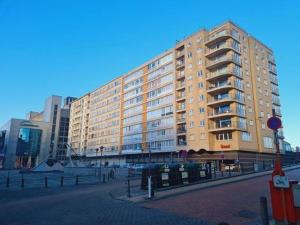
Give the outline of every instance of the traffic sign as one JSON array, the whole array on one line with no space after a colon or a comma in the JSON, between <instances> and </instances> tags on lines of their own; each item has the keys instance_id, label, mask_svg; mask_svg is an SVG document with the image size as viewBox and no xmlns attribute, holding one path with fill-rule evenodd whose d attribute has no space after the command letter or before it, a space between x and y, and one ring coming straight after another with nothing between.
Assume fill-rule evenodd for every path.
<instances>
[{"instance_id":1,"label":"traffic sign","mask_svg":"<svg viewBox=\"0 0 300 225\"><path fill-rule=\"evenodd\" d=\"M279 130L277 129L282 128L282 123L280 118L274 116L270 118L269 118L267 122L267 125L270 129L275 130Z\"/></svg>"}]
</instances>

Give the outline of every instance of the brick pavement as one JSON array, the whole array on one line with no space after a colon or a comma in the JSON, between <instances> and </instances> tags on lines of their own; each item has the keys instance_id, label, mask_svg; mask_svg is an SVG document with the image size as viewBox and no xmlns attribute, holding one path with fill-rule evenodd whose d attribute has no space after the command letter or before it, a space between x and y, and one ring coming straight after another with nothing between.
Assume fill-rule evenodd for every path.
<instances>
[{"instance_id":1,"label":"brick pavement","mask_svg":"<svg viewBox=\"0 0 300 225\"><path fill-rule=\"evenodd\" d=\"M166 212L170 212L185 216L189 218L200 218L213 223L218 223L223 221L230 222L230 225L242 225L259 224L259 196L267 196L269 199L268 186L267 182L270 178L270 175L266 176L260 177L238 182L214 187L180 195L143 204L144 206L162 210ZM295 179L300 180L300 169L285 172L290 179Z\"/></svg>"},{"instance_id":2,"label":"brick pavement","mask_svg":"<svg viewBox=\"0 0 300 225\"><path fill-rule=\"evenodd\" d=\"M170 212L161 211L157 209L153 209L143 206L113 199L110 197L109 193L119 193L123 191L124 185L119 181L113 181L108 185L93 185L77 187L54 188L46 190L44 189L30 189L19 191L0 191L0 224L3 225L210 225L200 219L189 218Z\"/></svg>"}]
</instances>

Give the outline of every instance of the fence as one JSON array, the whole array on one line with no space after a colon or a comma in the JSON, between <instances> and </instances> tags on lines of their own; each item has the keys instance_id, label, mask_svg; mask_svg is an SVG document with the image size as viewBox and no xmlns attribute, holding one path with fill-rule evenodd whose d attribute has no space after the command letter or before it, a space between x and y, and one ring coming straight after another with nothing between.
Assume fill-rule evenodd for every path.
<instances>
[{"instance_id":1,"label":"fence","mask_svg":"<svg viewBox=\"0 0 300 225\"><path fill-rule=\"evenodd\" d=\"M166 189L175 188L183 186L201 183L230 177L271 170L274 168L274 160L267 160L263 161L255 162L251 161L241 162L237 164L233 165L217 165L217 162L213 162L209 172L204 174L204 170L189 172L188 169L181 171L172 172L172 169L167 172L162 169L162 164L156 168L156 171L145 168L143 172L139 171L130 172L135 175L129 175L126 185L127 195L129 197L143 193L144 194L147 189L148 181L148 176L151 175L152 184L152 188L157 191ZM282 166L284 167L289 166L294 164L286 164Z\"/></svg>"},{"instance_id":2,"label":"fence","mask_svg":"<svg viewBox=\"0 0 300 225\"><path fill-rule=\"evenodd\" d=\"M113 169L103 168L100 176L99 171L92 168L88 168L74 169L63 173L52 173L54 172L46 173L21 173L18 171L0 171L0 189L13 189L36 188L45 188L56 187L73 186L85 184L90 184L105 183L112 179L115 179L117 170Z\"/></svg>"}]
</instances>

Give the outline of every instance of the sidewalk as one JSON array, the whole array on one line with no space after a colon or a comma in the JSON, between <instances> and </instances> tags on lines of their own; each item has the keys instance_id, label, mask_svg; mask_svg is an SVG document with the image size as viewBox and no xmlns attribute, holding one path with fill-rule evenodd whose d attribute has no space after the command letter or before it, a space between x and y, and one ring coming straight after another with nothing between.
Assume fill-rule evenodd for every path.
<instances>
[{"instance_id":1,"label":"sidewalk","mask_svg":"<svg viewBox=\"0 0 300 225\"><path fill-rule=\"evenodd\" d=\"M216 186L232 183L254 178L268 175L272 174L273 170L268 170L270 171L266 171L248 174L244 175L240 175L232 177L228 177L215 180L208 181L204 183L192 184L185 186L177 187L165 190L156 190L155 193L154 198L150 201L154 201L156 200L178 195L203 189ZM121 196L117 198L120 200L125 200L136 203L140 203L144 202L149 201L149 199L147 199L147 194L143 194L145 195L134 196L130 198L126 196ZM300 168L300 165L294 165L296 166L292 166L283 168L284 171L287 171L296 169Z\"/></svg>"}]
</instances>

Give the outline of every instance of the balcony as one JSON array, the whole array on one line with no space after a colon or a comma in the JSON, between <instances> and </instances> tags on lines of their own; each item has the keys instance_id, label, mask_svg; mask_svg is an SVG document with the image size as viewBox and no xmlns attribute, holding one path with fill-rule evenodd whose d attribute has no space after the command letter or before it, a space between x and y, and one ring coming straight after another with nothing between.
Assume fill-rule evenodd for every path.
<instances>
[{"instance_id":1,"label":"balcony","mask_svg":"<svg viewBox=\"0 0 300 225\"><path fill-rule=\"evenodd\" d=\"M186 117L177 117L176 119L176 123L179 124L186 123Z\"/></svg>"},{"instance_id":2,"label":"balcony","mask_svg":"<svg viewBox=\"0 0 300 225\"><path fill-rule=\"evenodd\" d=\"M186 129L185 127L179 127L181 128L177 128L177 134L185 134L187 130Z\"/></svg>"},{"instance_id":3,"label":"balcony","mask_svg":"<svg viewBox=\"0 0 300 225\"><path fill-rule=\"evenodd\" d=\"M270 74L269 78L270 78L271 83L278 85L278 81L276 77L276 75L274 75Z\"/></svg>"},{"instance_id":4,"label":"balcony","mask_svg":"<svg viewBox=\"0 0 300 225\"><path fill-rule=\"evenodd\" d=\"M224 120L225 121L220 121L214 122L209 124L208 131L211 132L215 132L231 130L239 130L243 131L247 130L246 128L246 124L242 124L242 123L236 121Z\"/></svg>"},{"instance_id":5,"label":"balcony","mask_svg":"<svg viewBox=\"0 0 300 225\"><path fill-rule=\"evenodd\" d=\"M180 82L176 84L176 89L177 91L185 88L185 82Z\"/></svg>"},{"instance_id":6,"label":"balcony","mask_svg":"<svg viewBox=\"0 0 300 225\"><path fill-rule=\"evenodd\" d=\"M207 45L212 45L218 42L226 39L231 37L232 38L238 41L240 40L239 36L235 35L229 30L222 30L224 31L220 31L212 34L208 36L208 38L206 42L204 43Z\"/></svg>"},{"instance_id":7,"label":"balcony","mask_svg":"<svg viewBox=\"0 0 300 225\"><path fill-rule=\"evenodd\" d=\"M208 99L208 105L212 105L219 104L234 102L244 103L244 98L240 97L237 96L233 94L234 95L229 95L221 97L217 96L211 97Z\"/></svg>"},{"instance_id":8,"label":"balcony","mask_svg":"<svg viewBox=\"0 0 300 225\"><path fill-rule=\"evenodd\" d=\"M186 136L185 135L183 136L178 136L177 141L177 145L180 146L186 146L187 145Z\"/></svg>"},{"instance_id":9,"label":"balcony","mask_svg":"<svg viewBox=\"0 0 300 225\"><path fill-rule=\"evenodd\" d=\"M178 104L176 111L177 113L182 112L184 112L186 110L186 106L183 104L179 105Z\"/></svg>"},{"instance_id":10,"label":"balcony","mask_svg":"<svg viewBox=\"0 0 300 225\"><path fill-rule=\"evenodd\" d=\"M181 72L177 73L176 78L178 80L185 78L185 74L184 71L179 71Z\"/></svg>"},{"instance_id":11,"label":"balcony","mask_svg":"<svg viewBox=\"0 0 300 225\"><path fill-rule=\"evenodd\" d=\"M209 87L208 88L207 93L214 93L219 91L223 91L227 89L231 89L235 88L236 89L243 90L243 85L238 83L235 81L227 81L218 83L212 84L211 83Z\"/></svg>"},{"instance_id":12,"label":"balcony","mask_svg":"<svg viewBox=\"0 0 300 225\"><path fill-rule=\"evenodd\" d=\"M278 96L279 96L279 89L277 88L272 87L272 94L274 94Z\"/></svg>"},{"instance_id":13,"label":"balcony","mask_svg":"<svg viewBox=\"0 0 300 225\"><path fill-rule=\"evenodd\" d=\"M179 50L181 51L177 51L176 54L176 59L178 59L184 56L184 50Z\"/></svg>"},{"instance_id":14,"label":"balcony","mask_svg":"<svg viewBox=\"0 0 300 225\"><path fill-rule=\"evenodd\" d=\"M210 58L213 57L214 57L219 54L225 53L227 51L232 50L240 54L241 53L240 48L239 46L234 45L234 42L230 41L228 42L224 42L224 43L219 45L212 48L208 48L208 50L205 56Z\"/></svg>"},{"instance_id":15,"label":"balcony","mask_svg":"<svg viewBox=\"0 0 300 225\"><path fill-rule=\"evenodd\" d=\"M207 77L206 80L208 81L220 78L225 76L232 75L233 75L237 77L242 78L242 71L238 71L231 68L228 68L224 69L210 73L207 73Z\"/></svg>"},{"instance_id":16,"label":"balcony","mask_svg":"<svg viewBox=\"0 0 300 225\"><path fill-rule=\"evenodd\" d=\"M213 110L213 111L208 113L208 118L212 119L216 118L229 117L233 116L246 117L246 116L245 112L241 112L236 110L237 109L228 109L226 110Z\"/></svg>"},{"instance_id":17,"label":"balcony","mask_svg":"<svg viewBox=\"0 0 300 225\"><path fill-rule=\"evenodd\" d=\"M276 109L278 110L275 109L275 114L277 116L282 117L282 114L280 109Z\"/></svg>"},{"instance_id":18,"label":"balcony","mask_svg":"<svg viewBox=\"0 0 300 225\"><path fill-rule=\"evenodd\" d=\"M241 65L241 59L233 56L232 54L228 54L213 60L209 60L207 63L207 69L216 69L218 67L226 64L232 62L239 65L240 67Z\"/></svg>"},{"instance_id":19,"label":"balcony","mask_svg":"<svg viewBox=\"0 0 300 225\"><path fill-rule=\"evenodd\" d=\"M271 73L276 75L277 73L277 71L275 67L273 66L274 67L269 67L269 70Z\"/></svg>"},{"instance_id":20,"label":"balcony","mask_svg":"<svg viewBox=\"0 0 300 225\"><path fill-rule=\"evenodd\" d=\"M280 100L278 99L272 99L272 104L279 106L281 105L280 102Z\"/></svg>"},{"instance_id":21,"label":"balcony","mask_svg":"<svg viewBox=\"0 0 300 225\"><path fill-rule=\"evenodd\" d=\"M186 96L185 93L186 92L182 92L176 96L176 100L177 102L182 101L184 101Z\"/></svg>"},{"instance_id":22,"label":"balcony","mask_svg":"<svg viewBox=\"0 0 300 225\"><path fill-rule=\"evenodd\" d=\"M182 69L185 65L185 64L184 60L180 60L176 62L176 68L177 70Z\"/></svg>"}]
</instances>

